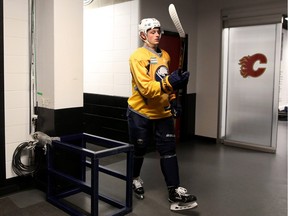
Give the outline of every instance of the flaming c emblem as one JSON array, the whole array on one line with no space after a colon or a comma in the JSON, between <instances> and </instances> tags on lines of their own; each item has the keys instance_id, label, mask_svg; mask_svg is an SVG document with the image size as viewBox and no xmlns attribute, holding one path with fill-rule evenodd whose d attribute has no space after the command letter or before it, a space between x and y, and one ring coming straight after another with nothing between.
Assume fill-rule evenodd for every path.
<instances>
[{"instance_id":1,"label":"flaming c emblem","mask_svg":"<svg viewBox=\"0 0 288 216\"><path fill-rule=\"evenodd\" d=\"M246 56L242 57L239 61L239 65L241 65L240 70L241 75L245 78L248 76L254 77L258 77L264 73L266 69L265 67L259 67L256 71L253 67L254 65L258 60L260 63L261 64L265 64L267 63L267 59L265 55L260 53L258 53L251 56Z\"/></svg>"}]
</instances>

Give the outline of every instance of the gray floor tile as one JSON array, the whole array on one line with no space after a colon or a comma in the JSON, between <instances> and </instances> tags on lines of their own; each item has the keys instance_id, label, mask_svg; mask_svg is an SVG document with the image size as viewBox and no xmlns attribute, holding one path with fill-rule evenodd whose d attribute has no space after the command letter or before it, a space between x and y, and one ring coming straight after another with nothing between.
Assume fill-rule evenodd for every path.
<instances>
[{"instance_id":1,"label":"gray floor tile","mask_svg":"<svg viewBox=\"0 0 288 216\"><path fill-rule=\"evenodd\" d=\"M287 216L287 122L280 122L278 141L278 146L276 154L265 153L212 143L193 140L189 142L182 143L177 146L177 154L179 162L181 181L181 185L187 188L190 192L198 197L198 202L199 206L195 209L178 212L171 212L169 209L169 203L167 200L167 191L161 171L158 152L152 152L146 155L141 175L144 181L145 191L145 200L138 200L133 196L133 212L128 214L130 216L179 216L183 215L192 216ZM35 215L56 216L67 215L59 209L46 202L44 193L36 190L29 190L10 195L7 199L0 199L1 212L0 216L10 216L13 211L17 211L17 215ZM101 186L100 190L104 193L110 193L118 199L124 199L122 194L125 190L122 184L108 178L104 176L100 176ZM79 194L67 199L71 202L78 205L82 208L89 211L90 207L90 197L87 195ZM105 161L105 165L115 168L123 169L123 158L119 157L114 162L112 157ZM99 202L100 216L112 211L108 205ZM87 175L89 178L89 171Z\"/></svg>"}]
</instances>

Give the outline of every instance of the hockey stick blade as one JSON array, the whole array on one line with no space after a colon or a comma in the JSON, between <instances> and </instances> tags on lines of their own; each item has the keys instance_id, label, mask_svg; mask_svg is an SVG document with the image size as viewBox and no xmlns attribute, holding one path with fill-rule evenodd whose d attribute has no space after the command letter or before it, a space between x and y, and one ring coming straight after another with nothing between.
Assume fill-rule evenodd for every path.
<instances>
[{"instance_id":1,"label":"hockey stick blade","mask_svg":"<svg viewBox=\"0 0 288 216\"><path fill-rule=\"evenodd\" d=\"M185 48L185 32L182 26L178 15L175 7L174 4L170 4L168 10L171 18L174 24L181 39L180 42L180 48L179 63L179 67L178 67L181 74L183 67L184 60Z\"/></svg>"},{"instance_id":2,"label":"hockey stick blade","mask_svg":"<svg viewBox=\"0 0 288 216\"><path fill-rule=\"evenodd\" d=\"M181 38L185 38L185 32L182 26L179 18L175 7L174 4L170 4L168 10L171 18L176 28L178 33Z\"/></svg>"}]
</instances>

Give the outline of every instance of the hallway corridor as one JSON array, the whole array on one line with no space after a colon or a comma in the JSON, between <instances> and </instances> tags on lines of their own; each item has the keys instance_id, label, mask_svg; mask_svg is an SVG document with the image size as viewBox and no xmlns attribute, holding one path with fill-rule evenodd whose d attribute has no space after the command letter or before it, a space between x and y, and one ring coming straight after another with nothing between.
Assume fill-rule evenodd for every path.
<instances>
[{"instance_id":1,"label":"hallway corridor","mask_svg":"<svg viewBox=\"0 0 288 216\"><path fill-rule=\"evenodd\" d=\"M276 154L265 153L210 143L205 141L193 141L179 144L177 153L179 161L181 181L181 185L187 188L190 192L198 197L198 207L192 210L173 212L169 211L169 204L167 200L167 191L164 184L164 180L160 171L159 160L158 154L154 152L148 154L143 166L142 177L144 181L144 186L146 191L144 200L138 200L133 197L133 212L127 215L132 216L175 216L179 215L196 216L287 216L287 121L280 121L279 126L278 145ZM35 189L31 189L0 198L0 205L1 207L0 216L61 216L66 214L49 203L45 201L45 194L41 191ZM89 197L83 197L74 198L77 203L89 209ZM110 208L100 206L100 211L99 215L106 215ZM110 166L118 166L122 161L118 161ZM113 190L117 190L114 185Z\"/></svg>"}]
</instances>

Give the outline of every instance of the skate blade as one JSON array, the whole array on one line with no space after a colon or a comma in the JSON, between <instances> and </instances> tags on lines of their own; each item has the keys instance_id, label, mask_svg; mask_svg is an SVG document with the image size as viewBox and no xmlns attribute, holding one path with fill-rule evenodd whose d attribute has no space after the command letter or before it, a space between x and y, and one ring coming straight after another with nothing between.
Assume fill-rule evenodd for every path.
<instances>
[{"instance_id":1,"label":"skate blade","mask_svg":"<svg viewBox=\"0 0 288 216\"><path fill-rule=\"evenodd\" d=\"M144 195L140 195L135 193L135 197L140 200L143 200L144 199Z\"/></svg>"},{"instance_id":2,"label":"skate blade","mask_svg":"<svg viewBox=\"0 0 288 216\"><path fill-rule=\"evenodd\" d=\"M186 203L178 202L174 202L176 203L172 203L170 206L170 210L174 211L185 210L194 208L198 206L197 202Z\"/></svg>"}]
</instances>

